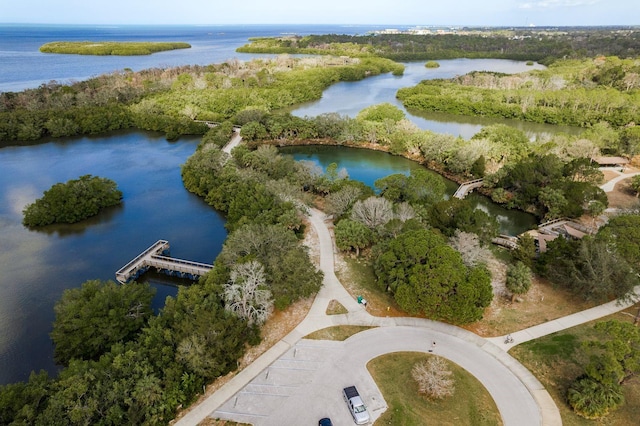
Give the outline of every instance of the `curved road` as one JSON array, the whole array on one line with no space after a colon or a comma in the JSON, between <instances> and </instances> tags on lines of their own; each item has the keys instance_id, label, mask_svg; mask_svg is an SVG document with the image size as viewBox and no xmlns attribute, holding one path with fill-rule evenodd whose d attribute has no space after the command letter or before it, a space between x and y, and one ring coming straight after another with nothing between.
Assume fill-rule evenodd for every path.
<instances>
[{"instance_id":1,"label":"curved road","mask_svg":"<svg viewBox=\"0 0 640 426\"><path fill-rule=\"evenodd\" d=\"M320 248L320 268L325 274L323 285L306 317L294 330L216 392L177 421L176 425L195 425L207 416L251 423L255 425L310 424L326 414L340 422L351 419L340 394L342 387L354 384L360 389L374 420L386 409L386 403L366 369L366 362L382 354L399 351L428 351L432 340L438 341L436 353L460 365L481 381L496 403L505 425L562 425L561 419L555 404L540 382L502 348L468 331L446 324L417 318L387 318L373 317L348 294L334 274L334 245L322 212L312 208L309 219L317 234ZM331 342L303 340L304 336L316 330L339 324L369 325L378 327L355 335L343 342ZM336 299L349 310L347 314L329 316L325 314L329 301Z\"/></svg>"}]
</instances>

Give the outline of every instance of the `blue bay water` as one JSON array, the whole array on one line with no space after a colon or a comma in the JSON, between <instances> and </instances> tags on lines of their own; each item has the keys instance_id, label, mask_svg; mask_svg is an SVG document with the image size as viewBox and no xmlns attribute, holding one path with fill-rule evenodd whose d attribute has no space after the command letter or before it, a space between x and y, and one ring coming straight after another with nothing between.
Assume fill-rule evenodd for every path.
<instances>
[{"instance_id":1,"label":"blue bay water","mask_svg":"<svg viewBox=\"0 0 640 426\"><path fill-rule=\"evenodd\" d=\"M0 24L0 92L15 91L37 87L52 80L65 84L128 68L136 71L149 68L163 68L181 65L204 65L223 62L235 58L246 60L263 55L243 54L235 52L236 48L248 43L250 37L276 36L286 34L362 34L382 27L376 26L298 25L168 26L143 26L23 25ZM41 45L54 41L176 41L192 44L191 48L164 52L143 56L89 56L41 53L38 49Z\"/></svg>"},{"instance_id":2,"label":"blue bay water","mask_svg":"<svg viewBox=\"0 0 640 426\"><path fill-rule=\"evenodd\" d=\"M114 280L114 272L158 239L169 239L172 256L211 264L219 252L226 237L223 218L202 200L183 189L179 168L194 151L199 139L185 137L172 144L161 135L143 132L123 132L99 136L52 140L33 145L0 148L0 384L27 379L31 371L43 369L54 375L58 368L53 361L53 346L49 336L54 315L53 306L65 289L79 287L86 279ZM254 36L271 36L287 33L361 33L376 27L306 26L241 26L181 27L0 25L0 92L25 90L53 80L65 83L127 68L138 70L154 67L217 63L233 58L248 60L257 55L239 55L234 50ZM113 179L124 193L124 203L80 224L50 227L35 232L21 225L22 209L55 183L76 179L85 173ZM132 57L41 54L37 49L44 43L61 40L184 41L194 46L189 49ZM143 279L149 281L157 291L154 306L158 309L166 296L174 295L179 281L146 273Z\"/></svg>"},{"instance_id":3,"label":"blue bay water","mask_svg":"<svg viewBox=\"0 0 640 426\"><path fill-rule=\"evenodd\" d=\"M55 303L65 289L78 287L88 279L114 279L115 271L158 239L169 239L174 257L209 263L216 257L226 236L223 218L200 199L185 190L180 179L180 167L193 152L198 142L197 138L183 138L172 144L160 135L142 132L123 132L106 135L46 141L42 144L0 148L0 384L27 379L30 371L44 369L53 374L57 369L49 336ZM260 55L238 54L234 49L248 42L249 37L289 34L362 34L384 26L308 26L296 25L117 27L95 26L48 26L0 24L0 93L37 87L52 80L65 83L127 68L134 70L195 64L219 63L234 58L249 60ZM85 173L114 179L125 195L123 206L109 210L82 224L52 227L38 231L30 231L21 225L21 210L55 183L75 179ZM511 70L526 67L509 61L481 61L458 60L445 62L441 69L423 77L428 72L420 63L409 64L405 78L386 75L351 83L338 83L325 92L322 100L298 108L294 115L312 115L333 111L351 115L373 103L392 102L397 87L413 85L422 78L462 73L481 67L507 67ZM61 40L180 41L190 43L193 48L133 57L108 57L42 54L37 49L44 43ZM349 150L325 152L320 158L317 152L297 152L299 156L321 162L337 162L365 181L373 181L383 173L408 173L417 164L381 153L368 155L366 162L361 151L356 156ZM429 118L419 127L465 136L490 122L438 116ZM160 306L164 297L175 294L175 281L149 275L148 279L158 291L154 306ZM496 215L507 228L511 222L504 211L495 211ZM546 131L535 127L532 132ZM411 116L420 125L419 117Z\"/></svg>"}]
</instances>

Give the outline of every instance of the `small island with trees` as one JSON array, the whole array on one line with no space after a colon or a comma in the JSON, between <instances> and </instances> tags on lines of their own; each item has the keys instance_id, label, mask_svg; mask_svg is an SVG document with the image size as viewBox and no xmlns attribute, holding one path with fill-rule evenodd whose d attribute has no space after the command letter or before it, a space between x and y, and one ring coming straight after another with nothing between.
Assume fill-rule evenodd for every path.
<instances>
[{"instance_id":1,"label":"small island with trees","mask_svg":"<svg viewBox=\"0 0 640 426\"><path fill-rule=\"evenodd\" d=\"M91 41L73 42L60 41L43 44L39 50L44 53L73 54L107 56L112 55L123 56L148 55L163 51L192 48L190 44L182 42L113 42Z\"/></svg>"},{"instance_id":2,"label":"small island with trees","mask_svg":"<svg viewBox=\"0 0 640 426\"><path fill-rule=\"evenodd\" d=\"M27 382L0 386L0 425L6 420L64 423L166 424L211 382L247 365L241 358L262 340L262 328L274 314L310 297L321 289L323 278L304 243L307 207L320 206L333 219L335 242L346 264L362 276L371 314L381 305L405 314L462 325L490 335L536 323L525 310L526 295L547 286L563 301L557 311L542 292L529 296L531 311L546 321L549 312L571 312L600 302L629 297L640 283L636 266L640 258L640 216L636 210L620 211L596 230L595 222L610 204L602 185L605 174L592 159L601 154L637 158L640 151L640 103L639 32L597 29L585 38L583 31L532 34L436 36L377 35L364 37L327 35L254 40L238 52L325 54L314 58L277 57L252 61L111 73L67 86L55 82L18 93L0 93L0 144L12 144L24 141L133 128L165 132L169 140L192 134L203 135L200 145L180 169L185 188L225 215L229 235L211 271L193 286L181 286L176 297L168 299L158 316L151 311L149 285L88 281L79 289L66 290L56 308L52 334L56 360L65 367L57 378L34 372ZM628 317L626 323L608 320L575 328L518 345L513 355L546 385L568 424L610 415L609 422L624 425L637 416L640 335ZM280 109L319 98L329 85L387 73L401 75L405 66L392 60L441 60L459 57L515 59L545 64L547 69L512 75L478 71L450 79L430 80L398 90L397 97L407 109L583 127L580 135L560 134L532 141L523 130L504 124L488 125L470 139L420 129L390 103L368 106L354 118L333 113L301 118ZM328 145L373 149L404 156L457 181L484 178L480 192L508 208L530 212L542 221L585 218L594 221L594 232L581 238L556 238L541 248L528 233L508 252L489 244L500 234L498 220L463 199L445 198L444 178L425 169L378 179L372 188L352 179L333 162L325 171L309 161L296 161L278 150L287 145ZM56 184L24 212L26 226L78 221L122 200L113 182L87 175L66 184ZM429 369L446 379L448 368L416 364L418 388ZM504 322L494 325L489 317L493 299L502 299ZM230 152L221 149L232 137L237 126L244 142ZM408 378L416 362L403 361ZM630 186L638 192L640 181L636 176Z\"/></svg>"},{"instance_id":3,"label":"small island with trees","mask_svg":"<svg viewBox=\"0 0 640 426\"><path fill-rule=\"evenodd\" d=\"M122 192L117 189L116 183L109 179L85 175L77 179L62 183L57 183L44 193L43 197L38 199L33 203L26 206L23 212L23 225L30 227L35 227L58 223L75 223L97 214L104 208L120 204L122 199Z\"/></svg>"}]
</instances>

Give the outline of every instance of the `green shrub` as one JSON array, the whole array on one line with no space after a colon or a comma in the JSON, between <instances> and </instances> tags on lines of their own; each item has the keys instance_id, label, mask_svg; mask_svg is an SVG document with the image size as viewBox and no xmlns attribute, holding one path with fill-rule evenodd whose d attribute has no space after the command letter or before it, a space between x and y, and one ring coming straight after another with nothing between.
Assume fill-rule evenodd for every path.
<instances>
[{"instance_id":1,"label":"green shrub","mask_svg":"<svg viewBox=\"0 0 640 426\"><path fill-rule=\"evenodd\" d=\"M117 189L116 183L106 178L94 177L90 175L85 175L76 180L71 180L66 183L57 183L44 193L43 197L23 209L23 225L30 227L44 226L55 223L74 223L95 215L103 208L120 204L122 197L122 192Z\"/></svg>"}]
</instances>

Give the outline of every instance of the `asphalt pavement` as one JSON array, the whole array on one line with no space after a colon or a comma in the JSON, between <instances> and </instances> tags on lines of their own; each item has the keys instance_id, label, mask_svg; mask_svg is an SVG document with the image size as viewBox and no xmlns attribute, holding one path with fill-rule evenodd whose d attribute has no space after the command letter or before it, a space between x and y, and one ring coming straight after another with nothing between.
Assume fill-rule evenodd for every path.
<instances>
[{"instance_id":1,"label":"asphalt pavement","mask_svg":"<svg viewBox=\"0 0 640 426\"><path fill-rule=\"evenodd\" d=\"M506 352L513 345L595 319L625 307L612 303L514 333L514 343L505 345L503 336L487 340L463 329L448 324L417 318L372 317L341 285L334 272L334 244L323 213L312 208L309 219L318 236L320 253L320 269L325 273L323 285L305 319L289 334L212 395L186 413L175 425L196 425L207 416L260 425L314 425L322 417L331 417L337 425L354 424L340 393L343 387L354 385L358 388L374 421L388 406L366 368L368 361L383 354L399 351L428 352L434 339L437 343L435 353L457 363L476 377L493 397L505 425L561 425L562 421L556 405L542 384L523 366ZM359 333L342 342L303 339L309 333L334 325L370 325L374 328ZM349 312L342 315L325 315L330 300L338 300Z\"/></svg>"}]
</instances>

